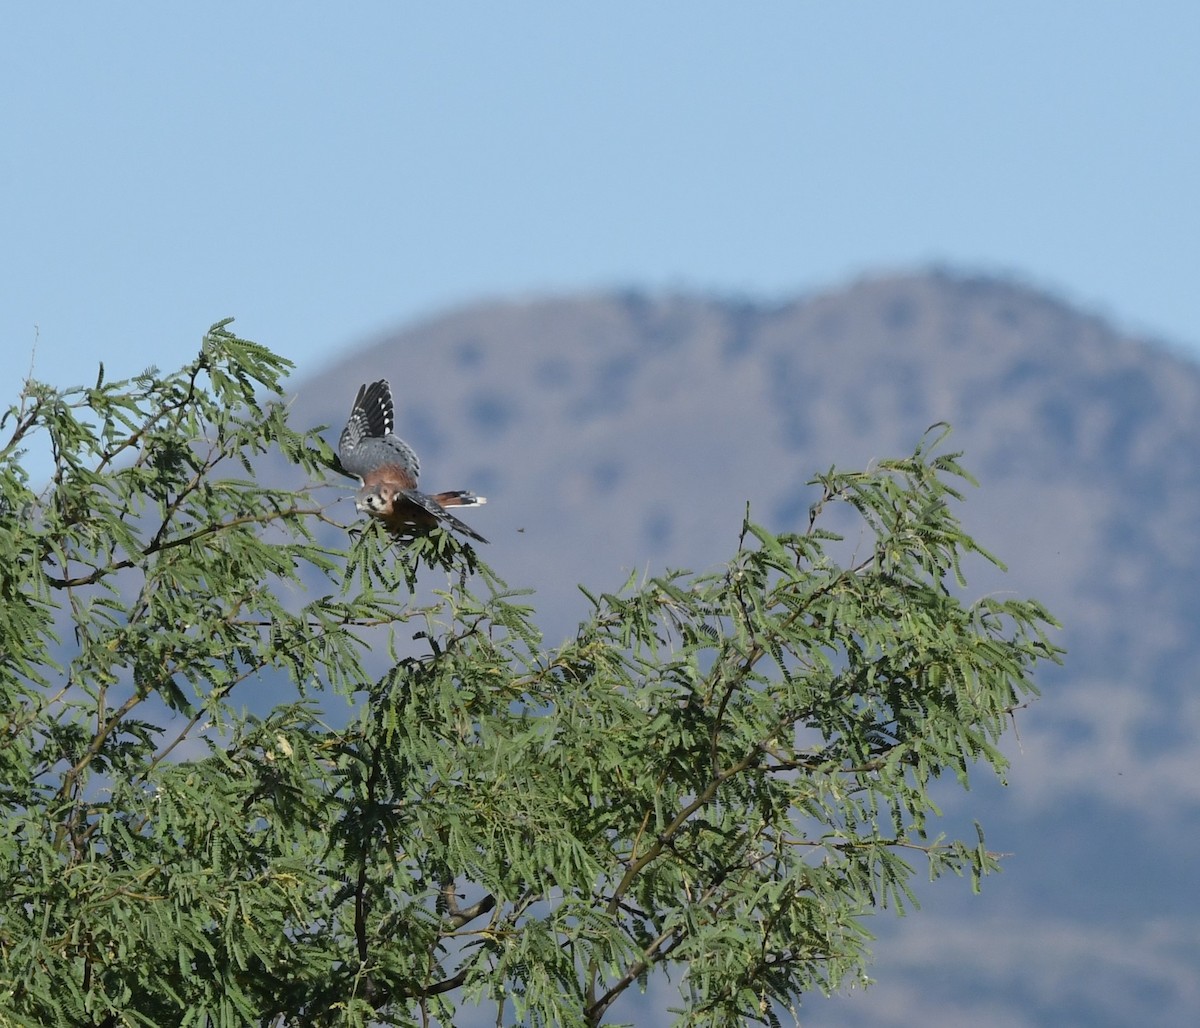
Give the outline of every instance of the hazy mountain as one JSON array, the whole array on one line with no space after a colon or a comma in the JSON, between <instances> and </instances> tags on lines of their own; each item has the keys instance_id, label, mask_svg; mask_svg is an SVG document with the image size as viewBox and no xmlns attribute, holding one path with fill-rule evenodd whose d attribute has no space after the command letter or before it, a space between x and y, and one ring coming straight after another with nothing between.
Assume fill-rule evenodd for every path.
<instances>
[{"instance_id":1,"label":"hazy mountain","mask_svg":"<svg viewBox=\"0 0 1200 1028\"><path fill-rule=\"evenodd\" d=\"M564 637L585 605L574 583L613 589L634 569L706 568L730 556L747 500L756 518L776 528L806 523L813 472L908 453L931 422L946 420L982 487L969 492L962 514L971 532L1009 564L1010 574L982 573L970 581L972 593L1001 589L1042 599L1063 622L1068 665L1044 676L1045 698L1019 718L1010 785L943 794L948 825L977 816L988 830L989 847L1014 854L978 898L956 879L923 891L925 909L902 921L881 914L874 989L846 998L805 1002L802 1019L809 1025L1192 1025L1200 1003L1200 690L1200 533L1200 369L1163 348L1123 336L1099 319L1018 284L937 273L864 281L839 291L770 306L695 296L627 293L479 304L386 337L298 384L297 423L328 423L334 440L360 382L388 376L397 396L399 431L419 451L428 488L472 488L489 496L489 506L466 515L492 542L484 557L513 585L533 585L549 643Z\"/></svg>"}]
</instances>

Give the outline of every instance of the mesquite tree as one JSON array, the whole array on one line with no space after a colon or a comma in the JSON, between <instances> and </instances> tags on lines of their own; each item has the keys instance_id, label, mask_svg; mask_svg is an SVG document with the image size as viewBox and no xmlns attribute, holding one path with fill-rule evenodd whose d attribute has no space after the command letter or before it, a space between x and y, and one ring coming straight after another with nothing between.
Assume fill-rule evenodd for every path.
<instances>
[{"instance_id":1,"label":"mesquite tree","mask_svg":"<svg viewBox=\"0 0 1200 1028\"><path fill-rule=\"evenodd\" d=\"M623 997L668 974L680 997L668 1003L679 1023L728 1025L786 1017L804 995L861 976L867 955L863 919L880 907L905 907L915 857L931 871L982 876L997 866L982 839L943 840L931 832L931 783L1006 766L995 744L1033 690L1033 665L1059 655L1044 633L1053 621L1035 601L961 598L960 559L980 551L950 509L965 471L927 439L910 457L816 477L821 496L803 530L778 536L749 521L730 527L731 559L713 574L668 573L591 599L591 611L567 645L544 648L524 595L510 590L470 549L441 532L398 545L372 525L339 526L319 497L337 462L318 431L289 428L280 388L289 363L219 324L207 334L199 358L178 372L61 391L29 381L0 424L0 1023L48 1025L327 1025L493 1023L592 1025L621 1021ZM292 464L294 481L284 490L256 482L254 464L270 451ZM833 507L862 522L850 547L824 528ZM48 442L49 474L33 482L21 459Z\"/></svg>"}]
</instances>

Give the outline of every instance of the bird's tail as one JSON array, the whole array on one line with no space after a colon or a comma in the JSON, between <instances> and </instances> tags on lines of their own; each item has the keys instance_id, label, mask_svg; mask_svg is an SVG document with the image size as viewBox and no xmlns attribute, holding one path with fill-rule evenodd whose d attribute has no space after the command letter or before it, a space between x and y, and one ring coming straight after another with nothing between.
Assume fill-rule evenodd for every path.
<instances>
[{"instance_id":1,"label":"bird's tail","mask_svg":"<svg viewBox=\"0 0 1200 1028\"><path fill-rule=\"evenodd\" d=\"M486 497L478 496L466 490L457 490L432 494L432 498L442 507L471 507L483 505L488 501Z\"/></svg>"}]
</instances>

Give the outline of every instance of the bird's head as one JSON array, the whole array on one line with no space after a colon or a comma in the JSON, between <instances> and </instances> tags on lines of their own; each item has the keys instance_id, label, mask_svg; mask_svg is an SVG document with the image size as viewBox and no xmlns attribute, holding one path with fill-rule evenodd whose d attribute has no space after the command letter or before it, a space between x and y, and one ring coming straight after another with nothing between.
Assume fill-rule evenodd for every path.
<instances>
[{"instance_id":1,"label":"bird's head","mask_svg":"<svg viewBox=\"0 0 1200 1028\"><path fill-rule=\"evenodd\" d=\"M356 509L361 513L376 516L384 515L390 512L394 494L394 490L386 484L378 483L371 486L364 486L356 492L355 501Z\"/></svg>"}]
</instances>

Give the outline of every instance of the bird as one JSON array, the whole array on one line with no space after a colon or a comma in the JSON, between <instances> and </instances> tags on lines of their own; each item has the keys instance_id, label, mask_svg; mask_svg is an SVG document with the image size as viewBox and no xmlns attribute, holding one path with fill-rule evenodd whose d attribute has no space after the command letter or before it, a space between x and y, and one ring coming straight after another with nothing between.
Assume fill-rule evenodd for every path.
<instances>
[{"instance_id":1,"label":"bird","mask_svg":"<svg viewBox=\"0 0 1200 1028\"><path fill-rule=\"evenodd\" d=\"M447 511L446 507L474 507L486 503L486 498L465 490L426 494L417 488L420 463L411 446L394 434L394 407L390 385L385 378L360 387L338 445L338 456L344 469L361 480L361 487L355 495L355 509L381 522L393 537L404 538L441 526L447 526L477 541L487 543L485 538Z\"/></svg>"}]
</instances>

